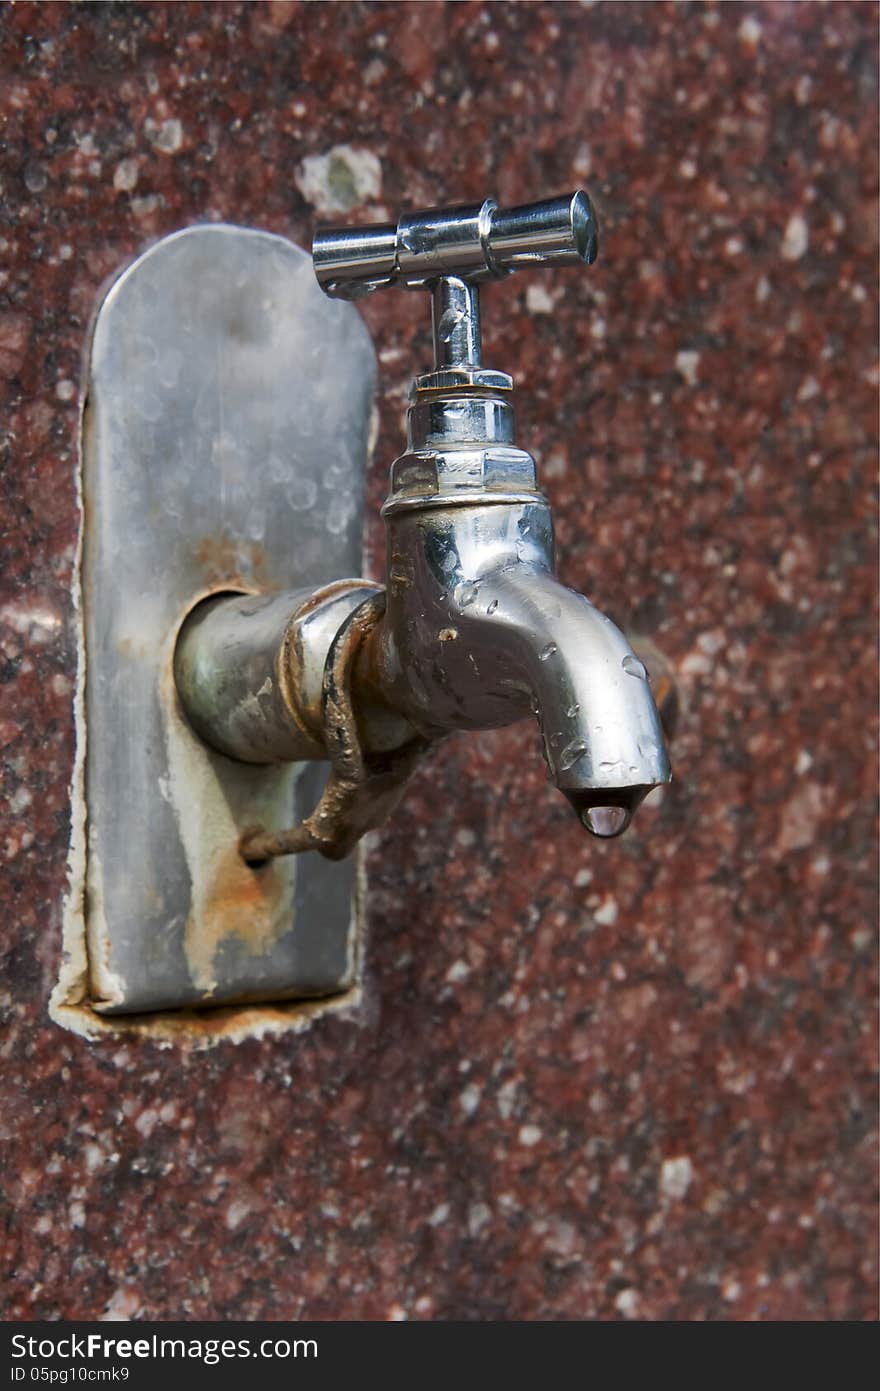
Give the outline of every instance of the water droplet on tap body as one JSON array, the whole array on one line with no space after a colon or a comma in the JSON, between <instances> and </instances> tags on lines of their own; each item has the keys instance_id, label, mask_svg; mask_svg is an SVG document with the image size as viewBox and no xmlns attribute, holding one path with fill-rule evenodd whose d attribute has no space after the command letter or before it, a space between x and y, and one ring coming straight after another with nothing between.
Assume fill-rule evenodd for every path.
<instances>
[{"instance_id":1,"label":"water droplet on tap body","mask_svg":"<svg viewBox=\"0 0 880 1391\"><path fill-rule=\"evenodd\" d=\"M558 766L561 772L567 771L587 753L587 744L581 739L570 742L559 755Z\"/></svg>"},{"instance_id":2,"label":"water droplet on tap body","mask_svg":"<svg viewBox=\"0 0 880 1391\"><path fill-rule=\"evenodd\" d=\"M622 667L626 673L640 680L648 680L648 674L644 665L638 658L631 654L629 654L622 659Z\"/></svg>"},{"instance_id":3,"label":"water droplet on tap body","mask_svg":"<svg viewBox=\"0 0 880 1391\"><path fill-rule=\"evenodd\" d=\"M440 318L438 327L440 340L446 343L450 341L461 323L465 320L466 314L459 308L450 307L444 311Z\"/></svg>"},{"instance_id":4,"label":"water droplet on tap body","mask_svg":"<svg viewBox=\"0 0 880 1391\"><path fill-rule=\"evenodd\" d=\"M474 603L479 595L479 584L468 582L461 586L458 597L459 607L463 609L468 607Z\"/></svg>"},{"instance_id":5,"label":"water droplet on tap body","mask_svg":"<svg viewBox=\"0 0 880 1391\"><path fill-rule=\"evenodd\" d=\"M550 642L539 652L539 659L543 661L547 660L557 652L558 648L556 642Z\"/></svg>"}]
</instances>

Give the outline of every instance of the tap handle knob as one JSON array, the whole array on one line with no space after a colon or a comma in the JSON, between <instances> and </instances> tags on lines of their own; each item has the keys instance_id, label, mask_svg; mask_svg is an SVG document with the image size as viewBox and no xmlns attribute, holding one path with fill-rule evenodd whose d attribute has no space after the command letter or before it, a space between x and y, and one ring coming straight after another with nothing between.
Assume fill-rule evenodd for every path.
<instances>
[{"instance_id":1,"label":"tap handle knob","mask_svg":"<svg viewBox=\"0 0 880 1391\"><path fill-rule=\"evenodd\" d=\"M479 204L425 210L404 214L396 224L319 228L314 237L312 253L316 276L324 292L333 297L355 300L383 287L427 288L448 277L473 285L502 277L522 266L592 264L598 252L598 227L594 209L586 193L580 189L572 194L503 210L490 198Z\"/></svg>"}]
</instances>

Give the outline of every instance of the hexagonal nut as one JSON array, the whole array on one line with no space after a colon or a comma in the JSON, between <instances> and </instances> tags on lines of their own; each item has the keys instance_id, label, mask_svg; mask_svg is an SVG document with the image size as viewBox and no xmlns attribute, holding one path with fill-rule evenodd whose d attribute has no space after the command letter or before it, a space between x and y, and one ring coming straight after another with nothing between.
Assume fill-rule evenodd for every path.
<instances>
[{"instance_id":1,"label":"hexagonal nut","mask_svg":"<svg viewBox=\"0 0 880 1391\"><path fill-rule=\"evenodd\" d=\"M433 452L415 452L402 455L391 467L391 494L393 498L408 498L460 495L469 491L516 492L537 491L536 464L529 453L511 446L494 446L487 448L459 448Z\"/></svg>"}]
</instances>

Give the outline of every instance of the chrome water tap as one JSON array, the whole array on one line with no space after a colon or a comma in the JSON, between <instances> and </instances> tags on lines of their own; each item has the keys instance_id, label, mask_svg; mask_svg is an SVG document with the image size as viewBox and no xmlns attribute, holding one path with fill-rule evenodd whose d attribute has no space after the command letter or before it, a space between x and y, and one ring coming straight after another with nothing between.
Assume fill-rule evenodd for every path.
<instances>
[{"instance_id":1,"label":"chrome water tap","mask_svg":"<svg viewBox=\"0 0 880 1391\"><path fill-rule=\"evenodd\" d=\"M390 494L382 510L387 525L387 586L349 579L313 594L215 598L199 606L182 630L174 660L178 691L191 723L215 749L249 762L330 757L332 777L314 814L291 831L256 827L242 838L242 853L249 862L312 848L337 859L390 811L418 760L432 742L453 731L502 727L532 714L537 717L551 780L564 793L588 832L606 838L622 833L647 791L671 778L663 733L645 667L622 632L583 596L561 585L554 575L552 519L530 454L515 444L511 377L482 365L479 287L523 267L592 264L598 247L595 213L585 192L569 196L503 211L493 202L407 214L395 225L322 229L314 238L313 259L318 282L329 296L354 300L384 287L423 289L432 295L434 370L415 379L407 413L407 450L392 464Z\"/></svg>"}]
</instances>

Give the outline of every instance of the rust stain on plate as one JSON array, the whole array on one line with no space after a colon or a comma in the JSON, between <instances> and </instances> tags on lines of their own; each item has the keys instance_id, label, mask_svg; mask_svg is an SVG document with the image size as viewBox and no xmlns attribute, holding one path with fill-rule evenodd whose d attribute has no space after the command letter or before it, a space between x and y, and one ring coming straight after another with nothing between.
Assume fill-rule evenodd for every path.
<instances>
[{"instance_id":1,"label":"rust stain on plate","mask_svg":"<svg viewBox=\"0 0 880 1391\"><path fill-rule=\"evenodd\" d=\"M290 927L285 915L285 904L289 908L288 876L281 874L277 865L269 864L259 869L252 868L242 859L236 840L207 866L207 889L200 903L197 918L192 913L187 923L185 939L187 957L194 980L210 989L217 953L225 942L235 937L254 955L265 955L283 931Z\"/></svg>"},{"instance_id":2,"label":"rust stain on plate","mask_svg":"<svg viewBox=\"0 0 880 1391\"><path fill-rule=\"evenodd\" d=\"M211 585L230 584L237 586L243 583L254 585L259 589L273 587L268 582L265 549L261 544L227 536L206 535L195 542L195 555L197 563L207 583Z\"/></svg>"}]
</instances>

